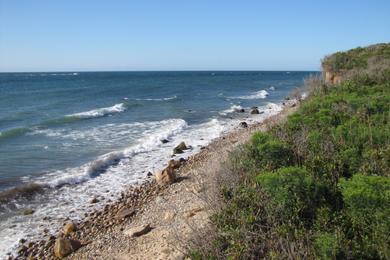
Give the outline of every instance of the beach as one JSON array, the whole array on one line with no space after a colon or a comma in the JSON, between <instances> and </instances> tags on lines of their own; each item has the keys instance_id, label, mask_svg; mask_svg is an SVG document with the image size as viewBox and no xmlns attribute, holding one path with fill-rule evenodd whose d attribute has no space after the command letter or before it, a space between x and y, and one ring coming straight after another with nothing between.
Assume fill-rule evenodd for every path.
<instances>
[{"instance_id":1,"label":"beach","mask_svg":"<svg viewBox=\"0 0 390 260\"><path fill-rule=\"evenodd\" d=\"M184 257L190 247L196 247L198 241L212 241L212 226L209 217L221 207L220 188L224 164L229 155L235 148L249 139L255 131L264 131L270 126L283 120L296 109L297 105L295 100L286 101L282 110L258 121L248 118L248 127L238 126L216 139L186 160L177 171L177 178L173 184L161 186L156 183L154 175L150 175L141 185L132 187L122 192L118 200L110 202L105 202L103 209L89 213L80 221L68 219L63 222L64 226L70 223L74 224L74 231L64 236L64 229L58 230L57 235L48 234L45 240L37 241L23 241L18 250L19 257L31 257L39 259L55 259L53 255L54 245L57 238L61 237L78 241L80 248L70 255L68 259L180 259ZM142 235L136 236L132 235L134 229L140 231Z\"/></svg>"}]
</instances>

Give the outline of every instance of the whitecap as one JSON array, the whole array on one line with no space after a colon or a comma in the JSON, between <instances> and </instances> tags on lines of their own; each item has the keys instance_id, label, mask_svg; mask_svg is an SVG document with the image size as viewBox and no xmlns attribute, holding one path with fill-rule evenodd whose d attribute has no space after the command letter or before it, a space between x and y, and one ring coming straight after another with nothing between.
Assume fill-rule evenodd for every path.
<instances>
[{"instance_id":1,"label":"whitecap","mask_svg":"<svg viewBox=\"0 0 390 260\"><path fill-rule=\"evenodd\" d=\"M84 112L74 113L75 114L66 115L66 117L72 117L85 119L88 118L92 118L101 117L112 114L117 113L123 112L127 109L126 108L123 102L118 104L114 104L116 105L110 107L100 108Z\"/></svg>"},{"instance_id":2,"label":"whitecap","mask_svg":"<svg viewBox=\"0 0 390 260\"><path fill-rule=\"evenodd\" d=\"M230 98L241 99L264 99L270 94L265 90L259 90L261 91L254 92L249 95L242 96L236 97L232 97Z\"/></svg>"},{"instance_id":3,"label":"whitecap","mask_svg":"<svg viewBox=\"0 0 390 260\"><path fill-rule=\"evenodd\" d=\"M137 98L134 100L141 101L167 101L177 99L177 98L176 94L175 96L162 98Z\"/></svg>"}]
</instances>

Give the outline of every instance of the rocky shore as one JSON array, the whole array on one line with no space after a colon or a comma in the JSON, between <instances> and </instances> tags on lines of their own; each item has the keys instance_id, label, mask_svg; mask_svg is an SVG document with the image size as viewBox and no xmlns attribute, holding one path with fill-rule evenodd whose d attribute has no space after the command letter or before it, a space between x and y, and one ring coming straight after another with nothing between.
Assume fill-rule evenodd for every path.
<instances>
[{"instance_id":1,"label":"rocky shore","mask_svg":"<svg viewBox=\"0 0 390 260\"><path fill-rule=\"evenodd\" d=\"M84 219L80 222L74 222L70 219L64 223L63 227L56 235L46 234L46 239L39 241L27 241L21 239L16 258L10 255L8 259L56 259L60 258L77 259L180 259L184 258L189 247L196 247L198 242L212 241L212 227L209 218L220 206L219 176L222 172L223 165L232 150L238 145L248 140L255 131L265 131L268 126L279 122L296 109L296 102L291 100L285 103L284 108L280 113L265 120L257 123L243 122L233 131L217 139L186 160L169 161L165 169L156 173L149 173L143 184L137 187L131 187L123 192L117 201L106 204L102 210L86 214ZM258 114L257 108L252 108L252 114ZM186 149L182 144L177 150ZM97 198L93 203L100 203Z\"/></svg>"}]
</instances>

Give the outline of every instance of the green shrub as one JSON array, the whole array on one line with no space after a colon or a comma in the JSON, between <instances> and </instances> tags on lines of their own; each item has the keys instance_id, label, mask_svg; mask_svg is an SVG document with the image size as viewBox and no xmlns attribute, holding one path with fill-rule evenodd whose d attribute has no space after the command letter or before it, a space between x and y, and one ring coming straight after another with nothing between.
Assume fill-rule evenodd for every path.
<instances>
[{"instance_id":1,"label":"green shrub","mask_svg":"<svg viewBox=\"0 0 390 260\"><path fill-rule=\"evenodd\" d=\"M293 164L294 156L292 149L285 143L272 137L270 134L258 132L254 134L248 146L250 152L250 156L257 164L256 166L261 169L267 170L271 170L286 166Z\"/></svg>"},{"instance_id":2,"label":"green shrub","mask_svg":"<svg viewBox=\"0 0 390 260\"><path fill-rule=\"evenodd\" d=\"M269 210L272 211L271 215L276 216L281 222L288 223L302 224L306 226L310 224L315 215L315 211L317 206L321 201L325 193L324 188L313 180L309 175L306 170L296 167L279 168L276 172L269 172L258 175L256 179L258 184L267 192L272 202L268 206Z\"/></svg>"},{"instance_id":3,"label":"green shrub","mask_svg":"<svg viewBox=\"0 0 390 260\"><path fill-rule=\"evenodd\" d=\"M340 186L345 206L344 213L346 217L347 223L345 232L347 233L350 242L350 246L355 257L374 258L389 258L390 256L390 191L390 179L386 177L376 176L367 176L356 174L349 180L344 179L340 180Z\"/></svg>"}]
</instances>

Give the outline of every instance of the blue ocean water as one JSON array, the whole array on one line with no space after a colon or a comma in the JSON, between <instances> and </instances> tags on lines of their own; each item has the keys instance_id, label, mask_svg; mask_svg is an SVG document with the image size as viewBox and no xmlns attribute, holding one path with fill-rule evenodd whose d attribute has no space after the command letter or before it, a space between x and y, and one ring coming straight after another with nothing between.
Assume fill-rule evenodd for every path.
<instances>
[{"instance_id":1,"label":"blue ocean water","mask_svg":"<svg viewBox=\"0 0 390 260\"><path fill-rule=\"evenodd\" d=\"M0 73L0 237L5 238L0 250L0 255L13 246L21 236L35 236L37 228L54 223L43 223L42 216L49 215L78 218L81 213L76 210L70 217L67 212L95 196L116 196L125 186L143 179L148 171L154 171L163 165L171 156L174 145L184 140L194 148L183 156L188 155L229 129L236 126L238 121L245 117L250 117L248 113L235 113L233 108L240 107L247 109L255 105L272 113L293 88L302 85L304 78L316 72L216 71L198 72L81 72L59 73ZM32 191L27 189L29 196L23 196L23 186L35 183L43 188L32 196ZM36 211L27 224L20 211L26 208L32 208ZM161 139L169 140L168 144L162 144Z\"/></svg>"}]
</instances>

